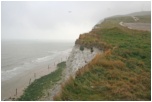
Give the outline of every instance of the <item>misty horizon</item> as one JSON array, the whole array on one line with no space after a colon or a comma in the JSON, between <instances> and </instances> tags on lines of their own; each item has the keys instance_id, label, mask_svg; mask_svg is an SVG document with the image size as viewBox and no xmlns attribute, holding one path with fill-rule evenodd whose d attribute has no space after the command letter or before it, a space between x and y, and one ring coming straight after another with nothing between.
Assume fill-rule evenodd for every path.
<instances>
[{"instance_id":1,"label":"misty horizon","mask_svg":"<svg viewBox=\"0 0 152 102\"><path fill-rule=\"evenodd\" d=\"M71 1L64 2L62 1L46 1L48 2L38 1L40 2L22 1L2 1L1 6L1 11L2 9L1 16L1 23L2 27L1 34L2 32L1 39L2 40L32 40L39 41L37 40L46 41L75 41L79 36L81 34L91 31L91 30L97 23L103 19L111 16L120 15L124 15L129 14L135 12L146 11L150 11L151 9L151 5L150 1L105 1L84 1L86 2L78 1L77 2Z\"/></svg>"}]
</instances>

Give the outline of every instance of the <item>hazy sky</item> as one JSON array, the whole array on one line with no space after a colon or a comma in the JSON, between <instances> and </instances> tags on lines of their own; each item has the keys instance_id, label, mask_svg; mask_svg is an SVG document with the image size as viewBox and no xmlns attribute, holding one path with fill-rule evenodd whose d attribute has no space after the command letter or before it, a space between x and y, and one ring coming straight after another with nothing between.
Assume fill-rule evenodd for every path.
<instances>
[{"instance_id":1,"label":"hazy sky","mask_svg":"<svg viewBox=\"0 0 152 102\"><path fill-rule=\"evenodd\" d=\"M12 1L2 1L1 4L1 34L2 34L1 38L4 39L23 39L40 40L51 40L49 41L56 40L70 40L74 41L78 38L79 34L90 31L94 25L104 18L110 16L115 15L126 14L139 11L147 11L151 10L151 2L139 1L134 1L136 2L130 1L112 1L114 2L106 1L108 2L102 1L83 1L85 2L79 1L47 1L46 2L40 1L39 2L33 1L23 1L25 2L19 1L16 2Z\"/></svg>"}]
</instances>

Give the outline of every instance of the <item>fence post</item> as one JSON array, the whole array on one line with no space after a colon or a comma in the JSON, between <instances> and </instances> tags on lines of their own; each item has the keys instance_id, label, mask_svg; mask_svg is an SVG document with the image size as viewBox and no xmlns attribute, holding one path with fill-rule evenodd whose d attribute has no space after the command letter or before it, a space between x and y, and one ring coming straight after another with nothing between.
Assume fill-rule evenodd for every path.
<instances>
[{"instance_id":1,"label":"fence post","mask_svg":"<svg viewBox=\"0 0 152 102\"><path fill-rule=\"evenodd\" d=\"M16 97L17 95L17 87L16 89Z\"/></svg>"},{"instance_id":2,"label":"fence post","mask_svg":"<svg viewBox=\"0 0 152 102\"><path fill-rule=\"evenodd\" d=\"M30 77L29 84L30 86L31 83L31 79Z\"/></svg>"},{"instance_id":3,"label":"fence post","mask_svg":"<svg viewBox=\"0 0 152 102\"><path fill-rule=\"evenodd\" d=\"M36 73L34 73L34 77L36 80Z\"/></svg>"}]
</instances>

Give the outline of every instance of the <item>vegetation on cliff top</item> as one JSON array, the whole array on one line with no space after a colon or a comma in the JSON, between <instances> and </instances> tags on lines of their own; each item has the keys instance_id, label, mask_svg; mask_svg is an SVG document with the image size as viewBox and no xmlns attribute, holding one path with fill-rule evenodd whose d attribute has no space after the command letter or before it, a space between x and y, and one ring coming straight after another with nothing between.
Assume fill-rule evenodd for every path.
<instances>
[{"instance_id":1,"label":"vegetation on cliff top","mask_svg":"<svg viewBox=\"0 0 152 102\"><path fill-rule=\"evenodd\" d=\"M145 31L132 30L121 26L119 24L120 21L131 22L131 18L129 17L113 18L109 18L105 20L105 21L98 25L98 28L94 29L90 32L86 34L80 35L80 36L76 43L89 48L94 47L104 50L103 55L99 54L88 64L82 68L76 73L76 79L70 78L63 86L62 84L62 89L60 93L54 97L54 100L77 100L75 101L82 100L80 101L89 100L87 101L96 100L108 100L106 101L113 100L151 100L151 43L151 32ZM140 17L144 19L144 16Z\"/></svg>"}]
</instances>

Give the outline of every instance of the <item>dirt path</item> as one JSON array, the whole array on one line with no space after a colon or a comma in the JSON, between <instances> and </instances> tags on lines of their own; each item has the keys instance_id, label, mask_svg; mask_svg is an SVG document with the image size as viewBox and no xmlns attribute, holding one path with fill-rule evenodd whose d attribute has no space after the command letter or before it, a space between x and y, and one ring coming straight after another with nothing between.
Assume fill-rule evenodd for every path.
<instances>
[{"instance_id":1,"label":"dirt path","mask_svg":"<svg viewBox=\"0 0 152 102\"><path fill-rule=\"evenodd\" d=\"M138 21L140 19L134 16L130 16L135 20L133 21Z\"/></svg>"},{"instance_id":2,"label":"dirt path","mask_svg":"<svg viewBox=\"0 0 152 102\"><path fill-rule=\"evenodd\" d=\"M125 23L121 21L119 24L124 27L126 27L130 29L140 30L145 31L151 31L151 23ZM135 20L133 21L140 21L140 19L134 16L130 16Z\"/></svg>"},{"instance_id":3,"label":"dirt path","mask_svg":"<svg viewBox=\"0 0 152 102\"><path fill-rule=\"evenodd\" d=\"M151 24L149 23L124 23L124 26L128 27L130 29L140 30L147 31L151 31Z\"/></svg>"}]
</instances>

